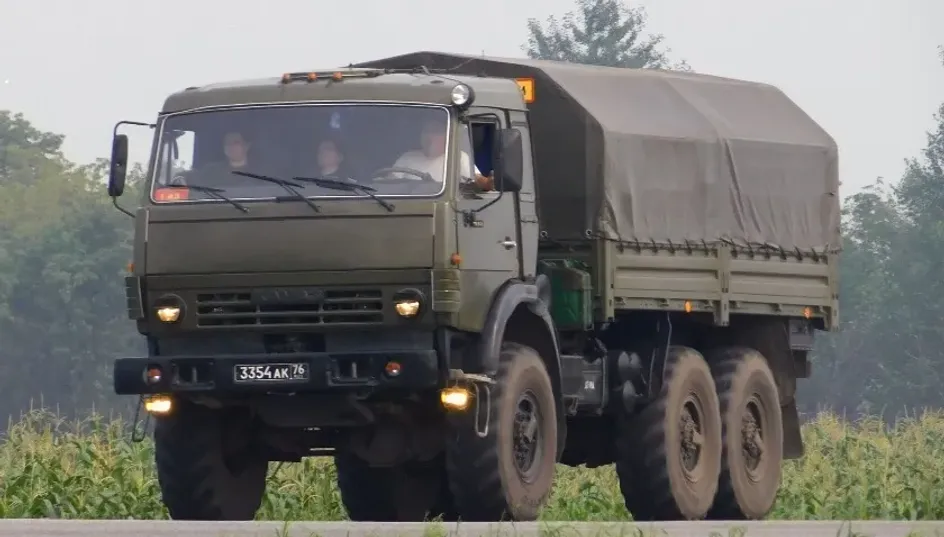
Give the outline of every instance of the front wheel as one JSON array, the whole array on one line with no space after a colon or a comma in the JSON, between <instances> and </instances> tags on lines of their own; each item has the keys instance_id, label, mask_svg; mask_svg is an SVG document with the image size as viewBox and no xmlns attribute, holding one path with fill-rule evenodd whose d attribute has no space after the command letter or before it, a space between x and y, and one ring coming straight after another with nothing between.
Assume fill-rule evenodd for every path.
<instances>
[{"instance_id":1,"label":"front wheel","mask_svg":"<svg viewBox=\"0 0 944 537\"><path fill-rule=\"evenodd\" d=\"M504 343L502 349L496 383L478 391L480 395L462 414L450 416L446 453L448 479L460 518L467 521L536 520L551 491L555 474L558 437L556 404L551 380L544 362L534 349L515 343ZM482 431L489 406L491 418L486 431ZM478 428L475 421L477 410L480 418Z\"/></svg>"},{"instance_id":2,"label":"front wheel","mask_svg":"<svg viewBox=\"0 0 944 537\"><path fill-rule=\"evenodd\" d=\"M163 502L174 520L252 520L260 506L265 489L268 462L250 447L249 417L233 412L213 410L199 405L178 401L172 415L156 419L154 435L157 472Z\"/></svg>"}]
</instances>

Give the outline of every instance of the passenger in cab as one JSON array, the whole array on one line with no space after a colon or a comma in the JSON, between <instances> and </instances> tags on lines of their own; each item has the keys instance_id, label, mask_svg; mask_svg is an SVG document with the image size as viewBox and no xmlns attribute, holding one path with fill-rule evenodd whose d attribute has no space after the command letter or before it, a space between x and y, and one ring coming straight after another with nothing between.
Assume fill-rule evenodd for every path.
<instances>
[{"instance_id":1,"label":"passenger in cab","mask_svg":"<svg viewBox=\"0 0 944 537\"><path fill-rule=\"evenodd\" d=\"M352 171L346 162L344 152L338 140L334 138L327 138L318 143L316 157L318 170L317 177L329 179L335 179L354 182Z\"/></svg>"},{"instance_id":2,"label":"passenger in cab","mask_svg":"<svg viewBox=\"0 0 944 537\"><path fill-rule=\"evenodd\" d=\"M443 182L443 170L446 145L446 128L444 123L431 120L423 124L420 135L420 149L406 152L398 158L392 167L412 169L427 173L437 182ZM467 181L476 179L467 176L471 173L467 170L473 170L476 177L482 176L477 166L473 165L469 152L464 149L459 152L461 156L460 167L461 180ZM417 176L402 172L398 172L394 175L398 178L421 180Z\"/></svg>"},{"instance_id":3,"label":"passenger in cab","mask_svg":"<svg viewBox=\"0 0 944 537\"><path fill-rule=\"evenodd\" d=\"M230 170L245 170L248 164L248 157L250 144L240 132L234 131L226 134L224 138L224 150Z\"/></svg>"}]
</instances>

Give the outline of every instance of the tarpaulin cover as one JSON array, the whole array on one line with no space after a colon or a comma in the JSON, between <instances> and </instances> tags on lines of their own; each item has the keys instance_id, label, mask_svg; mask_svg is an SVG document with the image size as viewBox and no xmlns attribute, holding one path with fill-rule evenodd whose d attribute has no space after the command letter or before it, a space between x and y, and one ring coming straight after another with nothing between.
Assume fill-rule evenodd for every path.
<instances>
[{"instance_id":1,"label":"tarpaulin cover","mask_svg":"<svg viewBox=\"0 0 944 537\"><path fill-rule=\"evenodd\" d=\"M838 155L835 141L785 94L771 85L690 73L604 67L523 59L490 58L431 52L420 52L363 63L358 66L399 68L423 65L430 69L446 69L451 74L485 75L511 78L530 77L535 80L535 101L529 105L541 228L553 239L571 239L599 233L617 240L665 243L734 241L743 244L768 244L787 249L833 250L839 247Z\"/></svg>"}]
</instances>

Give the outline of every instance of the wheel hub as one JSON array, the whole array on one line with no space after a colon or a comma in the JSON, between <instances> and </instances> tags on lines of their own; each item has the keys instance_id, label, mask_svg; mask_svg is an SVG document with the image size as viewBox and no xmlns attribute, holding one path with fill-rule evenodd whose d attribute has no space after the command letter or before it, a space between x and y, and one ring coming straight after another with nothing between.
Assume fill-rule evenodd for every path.
<instances>
[{"instance_id":1,"label":"wheel hub","mask_svg":"<svg viewBox=\"0 0 944 537\"><path fill-rule=\"evenodd\" d=\"M703 411L701 403L695 394L689 394L683 402L679 420L680 440L680 457L682 469L687 480L694 483L700 479L702 472L701 457L702 447L704 443L703 428Z\"/></svg>"},{"instance_id":2,"label":"wheel hub","mask_svg":"<svg viewBox=\"0 0 944 537\"><path fill-rule=\"evenodd\" d=\"M763 477L765 460L764 455L763 405L755 394L750 398L745 406L742 416L742 427L741 434L742 452L748 477L753 481L757 482Z\"/></svg>"},{"instance_id":3,"label":"wheel hub","mask_svg":"<svg viewBox=\"0 0 944 537\"><path fill-rule=\"evenodd\" d=\"M522 393L517 402L514 425L513 442L514 457L516 469L523 480L529 483L533 478L539 466L538 462L543 454L541 441L540 420L541 414L535 395L529 390Z\"/></svg>"}]
</instances>

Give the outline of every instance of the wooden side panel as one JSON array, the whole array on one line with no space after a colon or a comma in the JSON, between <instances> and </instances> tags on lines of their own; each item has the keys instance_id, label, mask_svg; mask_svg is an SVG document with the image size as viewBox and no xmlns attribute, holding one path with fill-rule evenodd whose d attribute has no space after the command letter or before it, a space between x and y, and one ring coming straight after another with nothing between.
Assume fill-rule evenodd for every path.
<instances>
[{"instance_id":1,"label":"wooden side panel","mask_svg":"<svg viewBox=\"0 0 944 537\"><path fill-rule=\"evenodd\" d=\"M838 297L835 292L836 258L769 255L737 251L727 247L694 249L662 246L646 248L621 248L611 244L603 247L609 249L610 277L615 310L641 309L714 313L717 324L727 324L730 314L763 314L801 317L808 316L824 318L827 325L835 320Z\"/></svg>"},{"instance_id":2,"label":"wooden side panel","mask_svg":"<svg viewBox=\"0 0 944 537\"><path fill-rule=\"evenodd\" d=\"M719 277L720 263L716 252L683 252L653 251L632 252L627 251L613 255L615 261L614 288L617 296L658 299L674 297L685 299L721 300L721 281Z\"/></svg>"},{"instance_id":3,"label":"wooden side panel","mask_svg":"<svg viewBox=\"0 0 944 537\"><path fill-rule=\"evenodd\" d=\"M730 262L731 285L730 286L731 300L751 302L776 302L788 304L829 305L829 267L825 260L818 262L808 258L800 261L793 257L783 260L779 258L765 259L732 258Z\"/></svg>"}]
</instances>

